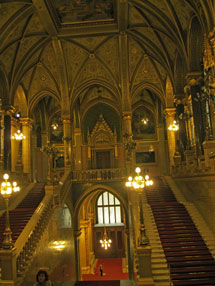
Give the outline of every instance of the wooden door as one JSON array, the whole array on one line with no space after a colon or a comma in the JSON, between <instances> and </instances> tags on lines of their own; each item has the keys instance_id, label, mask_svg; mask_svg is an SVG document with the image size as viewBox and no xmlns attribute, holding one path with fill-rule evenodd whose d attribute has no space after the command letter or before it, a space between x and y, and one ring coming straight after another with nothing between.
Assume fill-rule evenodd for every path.
<instances>
[{"instance_id":1,"label":"wooden door","mask_svg":"<svg viewBox=\"0 0 215 286\"><path fill-rule=\"evenodd\" d=\"M96 151L96 169L104 169L111 168L111 160L110 151Z\"/></svg>"}]
</instances>

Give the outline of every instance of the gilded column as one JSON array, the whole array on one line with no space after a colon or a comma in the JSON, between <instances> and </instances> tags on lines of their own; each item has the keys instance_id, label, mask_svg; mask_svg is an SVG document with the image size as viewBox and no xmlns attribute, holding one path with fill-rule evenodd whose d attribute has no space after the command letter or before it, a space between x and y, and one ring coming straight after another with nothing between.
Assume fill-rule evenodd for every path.
<instances>
[{"instance_id":1,"label":"gilded column","mask_svg":"<svg viewBox=\"0 0 215 286\"><path fill-rule=\"evenodd\" d=\"M88 232L89 224L89 220L83 220L80 222L80 226L82 234L81 233L80 239L81 247L80 252L81 258L80 256L81 265L81 269L83 274L87 274L90 272L89 255L89 239Z\"/></svg>"},{"instance_id":2,"label":"gilded column","mask_svg":"<svg viewBox=\"0 0 215 286\"><path fill-rule=\"evenodd\" d=\"M172 166L174 165L174 161L173 158L175 153L176 147L176 140L175 135L176 137L176 132L173 131L168 129L170 125L172 125L175 119L175 114L176 112L174 107L170 107L172 108L166 108L165 111L166 125L168 141L169 157L170 162L170 166Z\"/></svg>"},{"instance_id":3,"label":"gilded column","mask_svg":"<svg viewBox=\"0 0 215 286\"><path fill-rule=\"evenodd\" d=\"M71 139L72 141L71 134L71 121L69 117L64 117L63 119L64 137L63 136L64 142L64 161L65 167L70 167L71 165Z\"/></svg>"},{"instance_id":4,"label":"gilded column","mask_svg":"<svg viewBox=\"0 0 215 286\"><path fill-rule=\"evenodd\" d=\"M191 134L192 135L190 128L188 127L192 125L193 125L194 131L195 132L194 136L196 139L196 151L195 149L197 156L202 154L201 153L201 144L203 143L205 135L204 134L206 126L205 114L204 109L203 102L201 99L201 84L202 80L201 73L199 72L191 72L186 75L186 80L187 84L185 87L190 104L191 105L187 107L187 112L184 113L184 118L186 122L187 134L187 147L190 149L192 142Z\"/></svg>"},{"instance_id":5,"label":"gilded column","mask_svg":"<svg viewBox=\"0 0 215 286\"><path fill-rule=\"evenodd\" d=\"M23 168L23 172L26 173L30 174L31 172L31 136L32 122L33 122L31 118L27 117L24 117L20 119L22 126L22 132L26 139L22 140L22 156Z\"/></svg>"},{"instance_id":6,"label":"gilded column","mask_svg":"<svg viewBox=\"0 0 215 286\"><path fill-rule=\"evenodd\" d=\"M80 282L81 278L80 263L80 242L81 230L76 230L74 231L75 253L75 258L76 256L75 263L76 261L75 268L75 276L76 280L79 280Z\"/></svg>"},{"instance_id":7,"label":"gilded column","mask_svg":"<svg viewBox=\"0 0 215 286\"><path fill-rule=\"evenodd\" d=\"M4 168L4 110L0 110L0 170Z\"/></svg>"},{"instance_id":8,"label":"gilded column","mask_svg":"<svg viewBox=\"0 0 215 286\"><path fill-rule=\"evenodd\" d=\"M12 172L16 172L16 167L18 159L20 145L20 141L14 140L16 139L11 139L11 170ZM19 124L17 119L11 116L11 136L12 136L16 133L19 128Z\"/></svg>"}]
</instances>

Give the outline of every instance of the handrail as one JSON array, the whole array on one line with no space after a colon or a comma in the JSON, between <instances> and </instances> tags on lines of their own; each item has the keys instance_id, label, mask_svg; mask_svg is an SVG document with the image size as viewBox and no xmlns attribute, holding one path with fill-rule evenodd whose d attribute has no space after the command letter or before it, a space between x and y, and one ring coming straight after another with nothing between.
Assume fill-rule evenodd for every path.
<instances>
[{"instance_id":1,"label":"handrail","mask_svg":"<svg viewBox=\"0 0 215 286\"><path fill-rule=\"evenodd\" d=\"M68 170L67 170L62 178L62 179L59 183L60 187L59 189L60 201L63 202L64 202L66 196L70 186L71 182L71 177L72 173L70 169Z\"/></svg>"},{"instance_id":2,"label":"handrail","mask_svg":"<svg viewBox=\"0 0 215 286\"><path fill-rule=\"evenodd\" d=\"M15 243L16 251L17 249L16 256L17 257L18 257L23 248L32 232L35 228L39 221L44 211L47 207L52 198L52 195L47 193L35 211L25 227L22 232L19 236Z\"/></svg>"}]
</instances>

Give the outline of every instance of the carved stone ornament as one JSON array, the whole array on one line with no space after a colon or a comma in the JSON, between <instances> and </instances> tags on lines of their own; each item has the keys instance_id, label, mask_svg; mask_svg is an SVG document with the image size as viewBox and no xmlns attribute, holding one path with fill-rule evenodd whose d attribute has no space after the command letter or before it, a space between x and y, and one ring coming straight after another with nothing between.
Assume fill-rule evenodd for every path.
<instances>
[{"instance_id":1,"label":"carved stone ornament","mask_svg":"<svg viewBox=\"0 0 215 286\"><path fill-rule=\"evenodd\" d=\"M112 145L116 140L114 132L111 129L105 120L102 114L100 114L99 118L93 129L91 134L88 134L88 144L91 145L95 146L96 145Z\"/></svg>"}]
</instances>

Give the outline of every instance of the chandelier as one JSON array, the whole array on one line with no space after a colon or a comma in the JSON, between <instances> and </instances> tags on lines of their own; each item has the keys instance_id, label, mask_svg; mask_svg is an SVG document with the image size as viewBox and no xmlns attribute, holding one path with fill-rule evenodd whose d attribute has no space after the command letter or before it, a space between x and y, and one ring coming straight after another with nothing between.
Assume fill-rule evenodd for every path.
<instances>
[{"instance_id":1,"label":"chandelier","mask_svg":"<svg viewBox=\"0 0 215 286\"><path fill-rule=\"evenodd\" d=\"M107 231L106 233L106 229L104 229L104 233L103 237L100 241L101 246L106 250L111 246L112 240L108 238Z\"/></svg>"},{"instance_id":2,"label":"chandelier","mask_svg":"<svg viewBox=\"0 0 215 286\"><path fill-rule=\"evenodd\" d=\"M25 137L21 131L20 130L16 130L18 131L12 136L12 139L18 140L22 140L26 138Z\"/></svg>"},{"instance_id":3,"label":"chandelier","mask_svg":"<svg viewBox=\"0 0 215 286\"><path fill-rule=\"evenodd\" d=\"M173 124L171 124L168 128L168 130L177 131L179 130L179 127L175 120L174 119Z\"/></svg>"}]
</instances>

